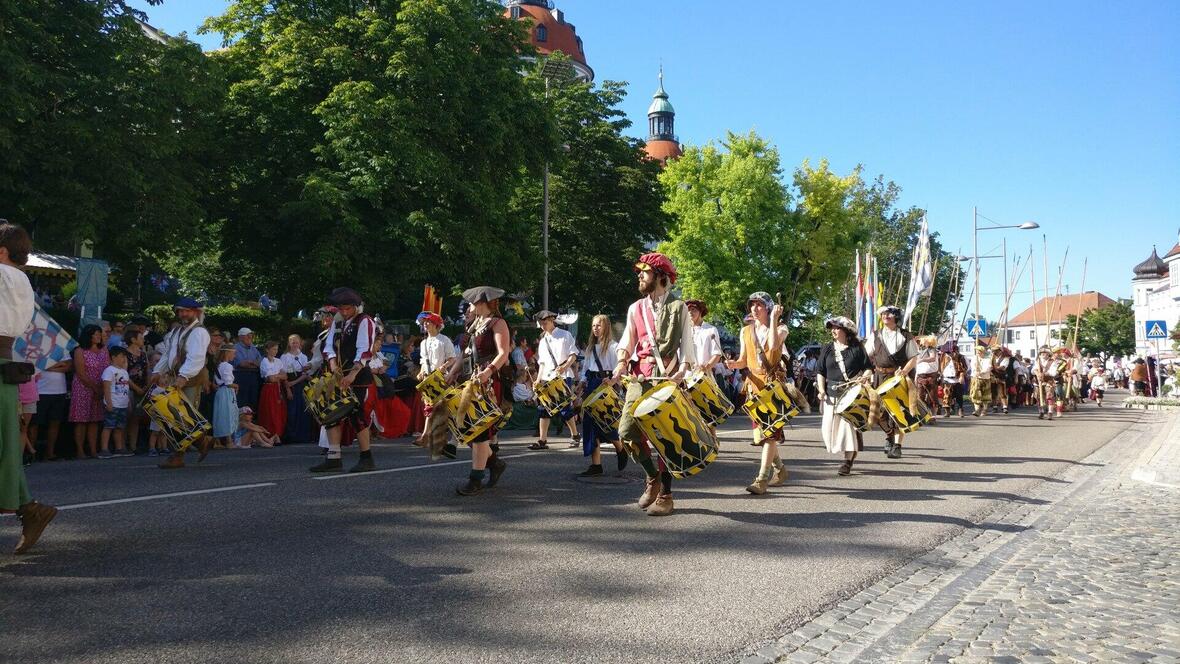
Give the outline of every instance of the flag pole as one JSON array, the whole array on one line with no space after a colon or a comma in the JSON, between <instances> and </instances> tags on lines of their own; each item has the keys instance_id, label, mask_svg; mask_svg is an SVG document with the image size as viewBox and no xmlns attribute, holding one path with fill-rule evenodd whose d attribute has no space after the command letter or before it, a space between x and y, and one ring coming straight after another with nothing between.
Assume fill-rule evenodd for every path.
<instances>
[{"instance_id":1,"label":"flag pole","mask_svg":"<svg viewBox=\"0 0 1180 664\"><path fill-rule=\"evenodd\" d=\"M933 263L932 272L932 277L929 296L927 298L927 305L923 312L923 314L919 328L919 332L920 334L924 332L926 322L932 302L934 290L937 280L939 260L939 257L936 257Z\"/></svg>"}]
</instances>

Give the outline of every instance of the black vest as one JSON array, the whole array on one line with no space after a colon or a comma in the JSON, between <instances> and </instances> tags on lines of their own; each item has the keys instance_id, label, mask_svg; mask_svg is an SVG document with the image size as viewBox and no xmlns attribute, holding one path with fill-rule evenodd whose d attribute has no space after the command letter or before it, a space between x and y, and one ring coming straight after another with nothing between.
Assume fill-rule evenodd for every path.
<instances>
[{"instance_id":1,"label":"black vest","mask_svg":"<svg viewBox=\"0 0 1180 664\"><path fill-rule=\"evenodd\" d=\"M371 318L364 314L358 314L350 320L337 323L335 339L337 361L343 372L348 372L353 368L358 349L357 345L360 322ZM367 365L361 369L352 385L362 386L372 384L373 380L371 371ZM374 342L370 338L370 343Z\"/></svg>"}]
</instances>

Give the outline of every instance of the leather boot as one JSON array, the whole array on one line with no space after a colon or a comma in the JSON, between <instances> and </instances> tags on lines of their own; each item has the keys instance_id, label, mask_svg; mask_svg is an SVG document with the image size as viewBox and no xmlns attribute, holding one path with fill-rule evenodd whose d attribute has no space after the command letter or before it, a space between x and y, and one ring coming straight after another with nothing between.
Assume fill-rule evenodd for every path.
<instances>
[{"instance_id":1,"label":"leather boot","mask_svg":"<svg viewBox=\"0 0 1180 664\"><path fill-rule=\"evenodd\" d=\"M45 528L56 515L58 510L54 507L33 502L29 502L18 509L17 514L22 524L22 534L14 551L15 555L26 553L38 540Z\"/></svg>"},{"instance_id":2,"label":"leather boot","mask_svg":"<svg viewBox=\"0 0 1180 664\"><path fill-rule=\"evenodd\" d=\"M663 488L661 480L657 477L649 477L646 481L646 487L638 502L639 509L647 509L657 500Z\"/></svg>"},{"instance_id":3,"label":"leather boot","mask_svg":"<svg viewBox=\"0 0 1180 664\"><path fill-rule=\"evenodd\" d=\"M459 485L456 490L459 495L470 496L479 494L483 488L480 481L473 478L469 478L466 483Z\"/></svg>"},{"instance_id":4,"label":"leather boot","mask_svg":"<svg viewBox=\"0 0 1180 664\"><path fill-rule=\"evenodd\" d=\"M488 462L489 478L486 484L486 488L491 488L495 486L503 473L506 469L508 464L497 456L493 455Z\"/></svg>"},{"instance_id":5,"label":"leather boot","mask_svg":"<svg viewBox=\"0 0 1180 664\"><path fill-rule=\"evenodd\" d=\"M898 459L902 457L901 445L897 443L894 443L887 453L888 458L893 459Z\"/></svg>"},{"instance_id":6,"label":"leather boot","mask_svg":"<svg viewBox=\"0 0 1180 664\"><path fill-rule=\"evenodd\" d=\"M674 510L673 498L671 494L663 494L657 498L647 511L648 516L664 516L671 515Z\"/></svg>"},{"instance_id":7,"label":"leather boot","mask_svg":"<svg viewBox=\"0 0 1180 664\"><path fill-rule=\"evenodd\" d=\"M198 443L198 463L203 462L208 455L214 441L213 437L205 434Z\"/></svg>"},{"instance_id":8,"label":"leather boot","mask_svg":"<svg viewBox=\"0 0 1180 664\"><path fill-rule=\"evenodd\" d=\"M163 463L158 464L158 468L163 469L177 469L182 468L185 466L183 453L173 453Z\"/></svg>"},{"instance_id":9,"label":"leather boot","mask_svg":"<svg viewBox=\"0 0 1180 664\"><path fill-rule=\"evenodd\" d=\"M767 486L782 486L788 478L788 471L784 463L784 465L776 467L770 480Z\"/></svg>"},{"instance_id":10,"label":"leather boot","mask_svg":"<svg viewBox=\"0 0 1180 664\"><path fill-rule=\"evenodd\" d=\"M309 471L313 473L330 472L343 472L342 460L339 458L326 458L320 463L309 468Z\"/></svg>"},{"instance_id":11,"label":"leather boot","mask_svg":"<svg viewBox=\"0 0 1180 664\"><path fill-rule=\"evenodd\" d=\"M746 487L746 491L755 495L761 495L766 493L769 482L769 480L761 477Z\"/></svg>"}]
</instances>

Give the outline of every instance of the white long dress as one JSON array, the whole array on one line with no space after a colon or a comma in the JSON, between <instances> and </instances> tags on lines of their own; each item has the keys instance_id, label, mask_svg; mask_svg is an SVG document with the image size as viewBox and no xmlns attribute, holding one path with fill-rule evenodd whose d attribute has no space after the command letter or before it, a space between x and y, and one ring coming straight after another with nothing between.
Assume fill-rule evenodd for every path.
<instances>
[{"instance_id":1,"label":"white long dress","mask_svg":"<svg viewBox=\"0 0 1180 664\"><path fill-rule=\"evenodd\" d=\"M825 396L821 402L821 434L825 445L829 453L836 454L858 451L856 431L848 421L836 414L836 404L829 401L833 398ZM834 352L837 358L848 347L838 343L834 343ZM822 366L818 370L823 371Z\"/></svg>"}]
</instances>

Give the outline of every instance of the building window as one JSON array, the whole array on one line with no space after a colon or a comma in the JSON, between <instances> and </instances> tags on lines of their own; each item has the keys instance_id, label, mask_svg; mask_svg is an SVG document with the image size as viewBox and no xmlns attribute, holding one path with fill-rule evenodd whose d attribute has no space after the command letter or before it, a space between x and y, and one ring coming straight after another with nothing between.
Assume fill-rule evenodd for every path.
<instances>
[{"instance_id":1,"label":"building window","mask_svg":"<svg viewBox=\"0 0 1180 664\"><path fill-rule=\"evenodd\" d=\"M513 6L510 10L510 15L512 19L520 19L522 14L522 9L518 6Z\"/></svg>"},{"instance_id":2,"label":"building window","mask_svg":"<svg viewBox=\"0 0 1180 664\"><path fill-rule=\"evenodd\" d=\"M547 41L547 30L546 26L542 25L538 25L536 29L536 42L542 43Z\"/></svg>"},{"instance_id":3,"label":"building window","mask_svg":"<svg viewBox=\"0 0 1180 664\"><path fill-rule=\"evenodd\" d=\"M584 54L584 49L583 40L579 37L577 38L577 42L578 48L580 53Z\"/></svg>"}]
</instances>

